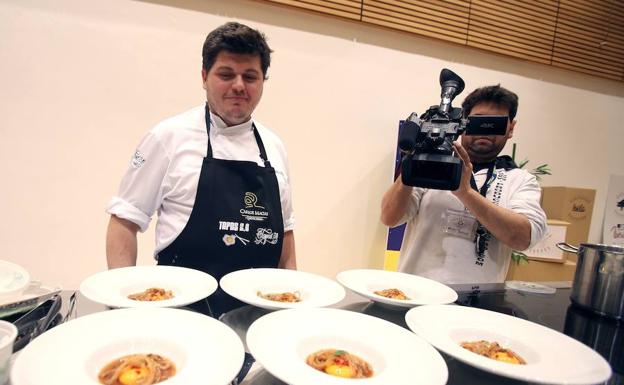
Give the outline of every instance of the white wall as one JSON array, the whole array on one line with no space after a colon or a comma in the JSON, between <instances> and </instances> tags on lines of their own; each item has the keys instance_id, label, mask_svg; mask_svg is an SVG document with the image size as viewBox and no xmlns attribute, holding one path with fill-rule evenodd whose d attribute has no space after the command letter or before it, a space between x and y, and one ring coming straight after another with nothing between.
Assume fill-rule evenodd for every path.
<instances>
[{"instance_id":1,"label":"white wall","mask_svg":"<svg viewBox=\"0 0 624 385\"><path fill-rule=\"evenodd\" d=\"M0 79L3 101L0 105L0 166L1 190L0 257L25 266L36 279L73 288L88 275L105 268L104 239L108 218L103 209L116 190L138 140L159 120L205 101L200 82L201 46L208 31L229 20L239 20L265 32L275 52L264 96L254 116L280 134L289 150L297 219L296 240L300 268L332 276L346 268L382 266L386 229L378 220L381 195L390 184L398 120L439 102L439 69L449 67L464 77L468 91L482 85L500 83L521 95L516 136L520 158L528 157L532 166L548 162L555 173L543 183L598 189L590 240L599 241L609 173L624 174L623 134L624 84L603 80L375 27L253 1L185 0L156 2L121 0L0 0ZM152 263L153 227L139 239L140 264Z\"/></svg>"}]
</instances>

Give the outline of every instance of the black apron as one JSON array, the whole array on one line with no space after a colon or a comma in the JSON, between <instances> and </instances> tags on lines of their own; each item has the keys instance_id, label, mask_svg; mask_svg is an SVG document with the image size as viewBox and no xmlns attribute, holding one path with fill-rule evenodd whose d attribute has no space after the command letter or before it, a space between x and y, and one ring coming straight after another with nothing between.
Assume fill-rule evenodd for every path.
<instances>
[{"instance_id":1,"label":"black apron","mask_svg":"<svg viewBox=\"0 0 624 385\"><path fill-rule=\"evenodd\" d=\"M269 163L263 143L256 127L252 124L254 134L264 167L252 161L225 160L213 158L210 136L210 113L206 105L205 119L208 137L207 155L203 160L196 196L192 211L185 228L172 243L158 254L158 264L181 266L203 271L213 276L218 281L226 274L241 269L267 267L277 268L281 254L284 231L279 188L274 168ZM223 313L245 304L228 295L220 287L207 299L213 316L217 318Z\"/></svg>"}]
</instances>

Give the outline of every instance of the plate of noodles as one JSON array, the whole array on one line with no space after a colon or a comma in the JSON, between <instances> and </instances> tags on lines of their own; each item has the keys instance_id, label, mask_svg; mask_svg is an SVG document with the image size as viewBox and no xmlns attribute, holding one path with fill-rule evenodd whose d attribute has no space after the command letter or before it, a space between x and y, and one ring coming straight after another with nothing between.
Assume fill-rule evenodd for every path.
<instances>
[{"instance_id":1,"label":"plate of noodles","mask_svg":"<svg viewBox=\"0 0 624 385\"><path fill-rule=\"evenodd\" d=\"M92 301L116 308L143 307L180 307L196 302L211 295L218 287L217 281L210 275L198 270L174 266L137 266L114 269L97 273L85 279L80 285L80 293Z\"/></svg>"},{"instance_id":2,"label":"plate of noodles","mask_svg":"<svg viewBox=\"0 0 624 385\"><path fill-rule=\"evenodd\" d=\"M532 383L552 384L585 385L602 383L608 380L611 375L611 369L606 360L595 351L578 341L557 331L530 321L504 314L482 309L455 305L426 305L409 310L405 316L406 322L410 329L441 351L469 365L498 375Z\"/></svg>"},{"instance_id":3,"label":"plate of noodles","mask_svg":"<svg viewBox=\"0 0 624 385\"><path fill-rule=\"evenodd\" d=\"M356 269L344 271L338 274L336 278L341 284L356 293L376 302L386 306L407 308L427 304L446 304L455 302L459 295L451 288L436 281L415 275L392 271L371 269Z\"/></svg>"},{"instance_id":4,"label":"plate of noodles","mask_svg":"<svg viewBox=\"0 0 624 385\"><path fill-rule=\"evenodd\" d=\"M242 342L233 330L217 320L188 310L165 308L133 308L112 310L87 315L62 324L42 334L27 345L17 357L11 372L11 385L31 385L35 384L56 385L78 384L83 385L150 385L165 381L169 384L187 385L200 383L204 385L226 385L238 374L244 359L244 350Z\"/></svg>"},{"instance_id":5,"label":"plate of noodles","mask_svg":"<svg viewBox=\"0 0 624 385\"><path fill-rule=\"evenodd\" d=\"M445 384L448 378L448 369L440 354L429 344L408 330L385 320L352 311L329 308L309 308L305 309L289 309L267 314L255 321L248 330L246 340L250 352L265 370L286 383L294 385L315 385L319 384L342 385L352 385L360 382L372 385L406 385L419 384L438 385Z\"/></svg>"},{"instance_id":6,"label":"plate of noodles","mask_svg":"<svg viewBox=\"0 0 624 385\"><path fill-rule=\"evenodd\" d=\"M315 274L301 271L285 269L258 268L241 270L230 273L221 278L219 285L228 294L246 303L270 310L292 308L318 307L329 306L341 301L345 295L345 289L334 280Z\"/></svg>"}]
</instances>

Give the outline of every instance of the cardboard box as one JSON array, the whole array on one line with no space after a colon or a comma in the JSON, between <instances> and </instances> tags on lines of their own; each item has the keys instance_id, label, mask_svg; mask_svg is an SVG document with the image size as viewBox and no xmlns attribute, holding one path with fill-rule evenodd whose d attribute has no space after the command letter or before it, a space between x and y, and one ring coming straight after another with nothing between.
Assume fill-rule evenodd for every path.
<instances>
[{"instance_id":1,"label":"cardboard box","mask_svg":"<svg viewBox=\"0 0 624 385\"><path fill-rule=\"evenodd\" d=\"M567 228L565 241L572 245L577 246L581 243L587 242L591 223L596 191L592 189L585 189L569 187L554 186L550 187L542 187L542 193L541 204L548 218L569 222L570 224ZM576 254L567 253L568 259L576 261Z\"/></svg>"},{"instance_id":2,"label":"cardboard box","mask_svg":"<svg viewBox=\"0 0 624 385\"><path fill-rule=\"evenodd\" d=\"M547 222L547 227L546 232L541 241L531 248L524 251L529 260L536 260L563 263L566 261L566 254L570 254L564 252L556 246L557 243L564 242L566 239L567 228L570 224L569 222L550 219Z\"/></svg>"},{"instance_id":3,"label":"cardboard box","mask_svg":"<svg viewBox=\"0 0 624 385\"><path fill-rule=\"evenodd\" d=\"M527 264L518 265L512 261L509 268L506 280L530 281L534 282L553 281L573 281L576 268L576 262L568 260L563 263L556 263L532 260Z\"/></svg>"}]
</instances>

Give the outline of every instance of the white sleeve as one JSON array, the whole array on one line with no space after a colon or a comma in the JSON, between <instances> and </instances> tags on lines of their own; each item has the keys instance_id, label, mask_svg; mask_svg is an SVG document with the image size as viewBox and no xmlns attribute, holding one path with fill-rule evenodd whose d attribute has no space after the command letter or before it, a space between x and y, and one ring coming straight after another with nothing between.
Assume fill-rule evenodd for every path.
<instances>
[{"instance_id":1,"label":"white sleeve","mask_svg":"<svg viewBox=\"0 0 624 385\"><path fill-rule=\"evenodd\" d=\"M170 158L158 137L151 132L141 141L133 156L128 169L121 182L118 195L112 198L106 209L108 213L130 221L138 225L141 232L147 230L152 216L161 204L163 192L163 181L169 164Z\"/></svg>"},{"instance_id":2,"label":"white sleeve","mask_svg":"<svg viewBox=\"0 0 624 385\"><path fill-rule=\"evenodd\" d=\"M544 236L546 229L546 215L540 205L541 189L535 177L529 174L516 191L514 191L509 202L509 209L515 212L523 215L529 220L531 228L531 239L529 248L535 245Z\"/></svg>"}]
</instances>

